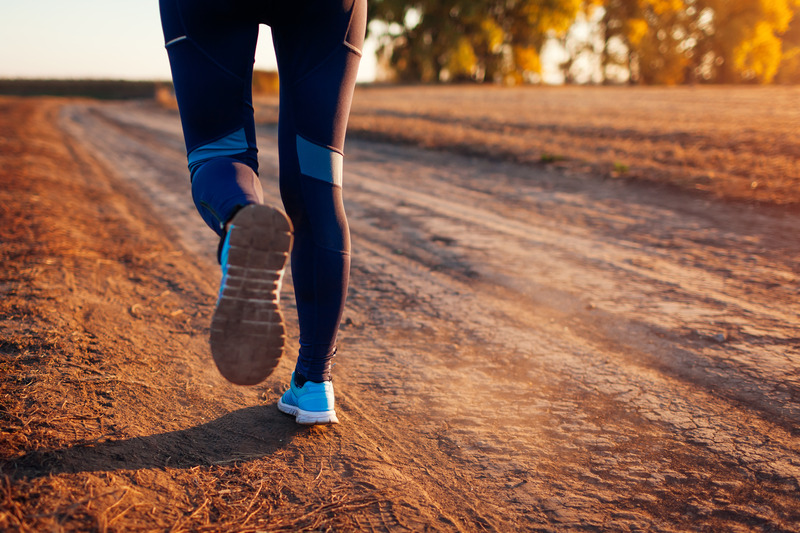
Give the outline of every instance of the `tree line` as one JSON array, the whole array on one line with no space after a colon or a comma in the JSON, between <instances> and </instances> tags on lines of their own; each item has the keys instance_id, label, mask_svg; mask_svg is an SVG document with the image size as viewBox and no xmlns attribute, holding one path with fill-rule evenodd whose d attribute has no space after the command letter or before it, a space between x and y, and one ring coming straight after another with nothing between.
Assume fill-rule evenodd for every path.
<instances>
[{"instance_id":1,"label":"tree line","mask_svg":"<svg viewBox=\"0 0 800 533\"><path fill-rule=\"evenodd\" d=\"M800 83L800 0L419 0L413 3L401 0L370 0L371 31L379 34L379 53L398 81L468 81L516 84L541 80L543 56L556 64L566 82L666 84L699 83Z\"/></svg>"}]
</instances>

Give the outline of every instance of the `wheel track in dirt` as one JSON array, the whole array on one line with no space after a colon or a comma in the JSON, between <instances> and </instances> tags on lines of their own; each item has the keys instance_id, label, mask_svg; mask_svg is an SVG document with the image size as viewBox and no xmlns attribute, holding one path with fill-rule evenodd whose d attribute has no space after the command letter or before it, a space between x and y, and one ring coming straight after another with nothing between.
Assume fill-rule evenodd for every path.
<instances>
[{"instance_id":1,"label":"wheel track in dirt","mask_svg":"<svg viewBox=\"0 0 800 533\"><path fill-rule=\"evenodd\" d=\"M549 174L528 182L524 167L495 168L481 161L358 142L349 146L346 198L356 245L353 288L341 341L352 355L339 357L344 425L338 435L350 432L361 437L343 441L339 466L369 477L368 461L390 465L396 478L413 486L390 510L391 520L413 519L435 523L435 516L449 516L442 529L503 529L513 523L536 527L558 524L574 527L647 527L670 530L669 524L757 524L763 514L751 500L770 503L772 526L790 528L800 475L795 429L798 419L797 346L791 334L799 309L784 285L748 296L747 255L770 243L762 237L795 221L761 216L752 234L731 233L703 220L704 205L663 194L668 208L644 201L636 186L609 184L610 193L587 180L567 181ZM64 127L100 152L124 157L117 165L172 220L188 248L206 256L212 238L187 229L200 224L186 200L184 167L174 117L142 105L67 107ZM772 246L756 258L764 284L793 277L797 261L771 257L780 247ZM262 130L262 175L275 175L274 137ZM738 334L724 344L709 342L710 333L743 324L762 335ZM721 261L697 248L702 234L719 248L737 244ZM741 283L731 295L717 269L728 268ZM359 460L358 440L382 447ZM673 249L646 248L647 243L667 241L680 248L677 261ZM724 207L708 207L711 219L729 217ZM693 217L684 224L674 217L682 208ZM267 180L264 188L276 200L277 185ZM701 495L729 502L704 505ZM669 313L675 302L683 302L684 313ZM658 305L643 305L642 293ZM781 245L796 252L796 241Z\"/></svg>"},{"instance_id":2,"label":"wheel track in dirt","mask_svg":"<svg viewBox=\"0 0 800 533\"><path fill-rule=\"evenodd\" d=\"M396 226L412 240L408 248L431 247L429 235L443 233L451 244L473 243L467 253L480 252L481 258L470 263L479 279L510 291L517 291L536 302L536 293L554 287L565 287L571 294L547 298L550 305L571 299L573 307L601 302L603 312L581 313L596 325L603 314L607 317L605 329L623 312L630 318L664 334L709 327L696 316L717 318L715 327L724 332L726 325L722 313L737 318L748 317L750 327L773 333L764 335L765 339L792 348L794 325L799 321L798 306L793 304L793 285L782 286L786 307L776 306L773 298L780 292L747 294L735 287L726 287L724 276L708 271L707 264L671 259L665 251L644 249L637 241L614 237L598 238L589 227L550 227L522 213L512 209L499 216L499 206L486 195L462 192L450 183L432 179L414 184L431 192L426 194L359 176L348 192L348 199L375 204L375 198L394 202L397 209L418 208L418 212ZM757 354L750 347L748 354L753 364L742 358L733 366L716 357L703 356L684 349L668 351L645 360L644 366L652 366L658 358L661 364L684 374L688 358L700 368L695 377L701 379L711 370L717 371L713 376L713 382L726 381L735 398L737 386L751 389L749 395L740 397L754 407L787 417L790 423L798 422L800 412L796 403L781 404L767 393L779 385L797 388L797 365L788 354ZM648 294L652 308L683 301L695 316L681 317L640 311L636 306L641 294ZM777 264L761 270L761 275L791 280L793 264ZM374 240L388 242L393 236L393 232L377 232L364 225L360 230ZM441 257L409 250L421 262L432 268ZM579 279L580 268L595 273L592 279ZM531 260L532 248L541 251L534 266ZM610 289L601 285L610 280L616 283ZM445 229L433 227L443 221ZM424 221L412 229L418 219Z\"/></svg>"},{"instance_id":3,"label":"wheel track in dirt","mask_svg":"<svg viewBox=\"0 0 800 533\"><path fill-rule=\"evenodd\" d=\"M474 299L467 297L461 306L447 306L443 316L424 318L427 323L441 322L458 324L473 337L476 347L460 355L460 365L485 372L479 381L492 382L492 375L500 375L514 364L518 374L508 385L535 384L530 388L547 390L545 397L559 397L559 391L548 387L547 382L554 382L568 389L575 389L575 383L562 383L566 376L575 379L581 389L596 400L595 408L606 417L608 412L633 409L636 414L628 417L629 428L644 424L638 417L664 427L665 436L678 434L678 441L703 443L731 463L752 470L754 474L774 477L776 481L797 482L799 470L786 463L774 469L769 462L796 455L799 451L790 431L783 430L749 411L729 404L722 407L714 407L719 398L711 391L696 390L694 383L663 376L648 370L641 360L651 354L638 352L635 344L613 347L599 339L563 338L562 323L539 325L536 332L521 332L523 325L537 322L542 312L523 303L509 303L509 295L498 298L473 287ZM747 450L731 444L744 440L758 439L760 435L770 435L775 443L763 443L759 455L770 458L768 462L741 460ZM512 417L505 434L513 440L523 440L529 427L523 417ZM542 407L541 398L512 399L523 406L523 412L534 413ZM530 355L531 345L537 348L537 361L526 368L520 363L518 353ZM481 398L491 397L497 400L495 407L509 407L502 399L503 391L499 389L477 396ZM380 270L395 273L411 270L408 264L383 264ZM419 364L423 369L415 380L425 379L424 373L438 366L434 357ZM491 418L475 414L474 426L491 427ZM483 311L477 315L494 315L491 319L482 321L467 310L479 306ZM489 365L476 346L488 347L494 358ZM441 290L440 293L467 294L469 287ZM497 323L508 324L498 336L490 333ZM493 445L500 446L500 438L485 434L474 438L497 440ZM480 401L461 407L481 412ZM447 414L458 410L453 405L441 409ZM495 354L510 350L513 356L504 358ZM410 415L425 408L418 405L408 410ZM442 374L433 380L446 379L447 369ZM594 354L603 354L603 360L594 360ZM662 343L661 349L668 349L670 343ZM413 279L408 279L407 287L413 287ZM381 250L379 255L385 257L387 250ZM593 432L582 427L583 434ZM447 393L437 395L440 401ZM376 380L381 372L375 372Z\"/></svg>"}]
</instances>

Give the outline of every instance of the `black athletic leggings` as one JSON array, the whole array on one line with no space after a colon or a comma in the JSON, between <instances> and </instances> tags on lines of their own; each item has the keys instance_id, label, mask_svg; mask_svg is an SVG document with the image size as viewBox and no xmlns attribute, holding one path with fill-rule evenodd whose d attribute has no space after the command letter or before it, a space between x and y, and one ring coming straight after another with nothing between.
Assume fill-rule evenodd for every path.
<instances>
[{"instance_id":1,"label":"black athletic leggings","mask_svg":"<svg viewBox=\"0 0 800 533\"><path fill-rule=\"evenodd\" d=\"M262 202L262 191L256 175L258 168L251 86L255 50L260 23L271 26L280 76L280 110L279 127L280 189L284 206L294 225L295 239L291 262L299 318L301 347L296 371L311 381L330 379L330 365L347 290L350 260L350 238L341 195L343 151L347 121L366 29L366 0L160 0L161 18L186 145L195 204L205 222L221 236L224 225L242 205Z\"/></svg>"}]
</instances>

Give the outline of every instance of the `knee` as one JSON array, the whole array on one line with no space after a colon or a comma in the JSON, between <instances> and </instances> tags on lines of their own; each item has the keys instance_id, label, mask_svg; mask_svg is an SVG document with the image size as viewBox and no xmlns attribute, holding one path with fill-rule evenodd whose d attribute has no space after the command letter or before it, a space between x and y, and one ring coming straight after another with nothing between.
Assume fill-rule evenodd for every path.
<instances>
[{"instance_id":1,"label":"knee","mask_svg":"<svg viewBox=\"0 0 800 533\"><path fill-rule=\"evenodd\" d=\"M222 157L207 160L197 165L192 171L192 194L194 202L198 210L209 225L219 233L224 225L232 216L238 208L251 203L263 203L263 193L260 181L252 167L231 157Z\"/></svg>"},{"instance_id":2,"label":"knee","mask_svg":"<svg viewBox=\"0 0 800 533\"><path fill-rule=\"evenodd\" d=\"M341 187L334 184L299 174L292 182L293 186L283 185L281 189L284 205L294 225L297 244L303 241L328 250L340 253L349 253L350 247L349 229L344 208Z\"/></svg>"}]
</instances>

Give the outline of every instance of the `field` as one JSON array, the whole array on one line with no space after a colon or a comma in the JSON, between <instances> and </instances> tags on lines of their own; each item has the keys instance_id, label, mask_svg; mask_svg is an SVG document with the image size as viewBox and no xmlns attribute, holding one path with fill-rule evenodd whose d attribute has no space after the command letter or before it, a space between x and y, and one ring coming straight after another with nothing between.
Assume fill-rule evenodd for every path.
<instances>
[{"instance_id":1,"label":"field","mask_svg":"<svg viewBox=\"0 0 800 533\"><path fill-rule=\"evenodd\" d=\"M109 100L152 98L157 91L163 89L171 87L171 83L138 81L91 79L60 80L56 79L0 79L0 95L29 96L63 96L95 98Z\"/></svg>"},{"instance_id":2,"label":"field","mask_svg":"<svg viewBox=\"0 0 800 533\"><path fill-rule=\"evenodd\" d=\"M485 88L476 86L371 88L367 86L358 91L350 122L350 135L409 144L525 164L550 164L569 172L667 183L729 199L785 205L800 205L800 88L794 87L580 87ZM262 122L277 121L277 98L263 97L258 100Z\"/></svg>"},{"instance_id":3,"label":"field","mask_svg":"<svg viewBox=\"0 0 800 533\"><path fill-rule=\"evenodd\" d=\"M340 426L300 428L274 406L293 370L297 331L291 278L282 295L290 336L289 351L265 384L236 388L218 375L207 352L208 325L219 277L215 239L193 212L178 114L151 101L104 102L80 99L0 97L0 218L4 227L0 261L0 531L800 531L800 340L800 235L797 89L791 88L571 88L386 87L358 89L347 148L344 194L354 246L351 287L334 372ZM258 97L261 179L270 201L277 202L276 99Z\"/></svg>"}]
</instances>

